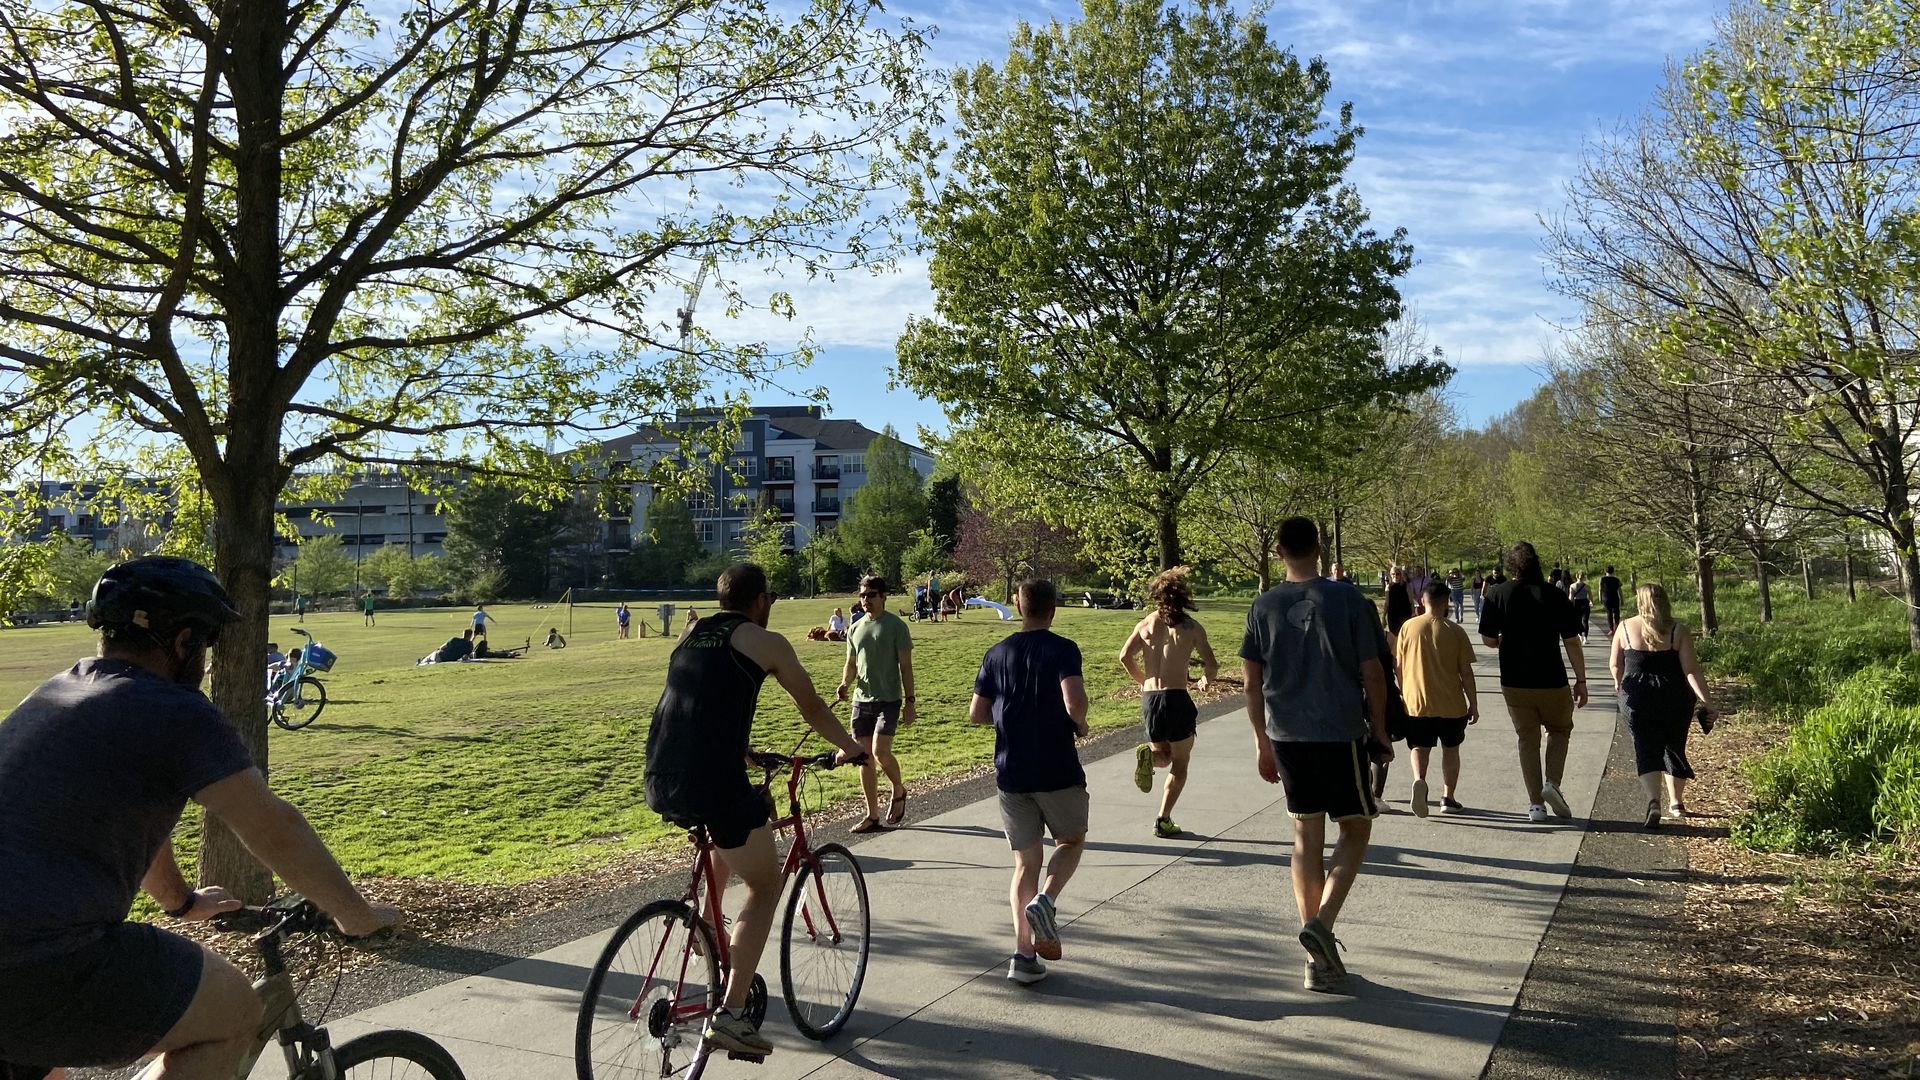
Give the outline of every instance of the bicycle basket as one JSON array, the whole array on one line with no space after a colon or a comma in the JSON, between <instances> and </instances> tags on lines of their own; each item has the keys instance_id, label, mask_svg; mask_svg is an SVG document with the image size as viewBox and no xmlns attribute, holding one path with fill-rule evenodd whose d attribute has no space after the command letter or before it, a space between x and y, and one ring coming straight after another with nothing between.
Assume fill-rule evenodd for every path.
<instances>
[{"instance_id":1,"label":"bicycle basket","mask_svg":"<svg viewBox=\"0 0 1920 1080\"><path fill-rule=\"evenodd\" d=\"M306 664L310 669L322 672L331 672L338 658L335 653L321 645L314 643L307 646L303 653Z\"/></svg>"}]
</instances>

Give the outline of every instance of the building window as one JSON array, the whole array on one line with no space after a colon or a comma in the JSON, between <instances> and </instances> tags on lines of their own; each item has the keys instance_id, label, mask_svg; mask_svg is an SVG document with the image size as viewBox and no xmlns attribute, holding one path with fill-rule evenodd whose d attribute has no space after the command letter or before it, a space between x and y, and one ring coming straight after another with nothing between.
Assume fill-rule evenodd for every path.
<instances>
[{"instance_id":1,"label":"building window","mask_svg":"<svg viewBox=\"0 0 1920 1080\"><path fill-rule=\"evenodd\" d=\"M751 456L735 456L731 463L731 471L736 475L745 479L755 479L758 475L758 458Z\"/></svg>"},{"instance_id":2,"label":"building window","mask_svg":"<svg viewBox=\"0 0 1920 1080\"><path fill-rule=\"evenodd\" d=\"M843 475L854 476L864 475L864 454L849 454L843 456L841 460L841 470Z\"/></svg>"},{"instance_id":3,"label":"building window","mask_svg":"<svg viewBox=\"0 0 1920 1080\"><path fill-rule=\"evenodd\" d=\"M716 535L716 522L711 519L695 521L696 534L701 544L710 544L714 542Z\"/></svg>"}]
</instances>

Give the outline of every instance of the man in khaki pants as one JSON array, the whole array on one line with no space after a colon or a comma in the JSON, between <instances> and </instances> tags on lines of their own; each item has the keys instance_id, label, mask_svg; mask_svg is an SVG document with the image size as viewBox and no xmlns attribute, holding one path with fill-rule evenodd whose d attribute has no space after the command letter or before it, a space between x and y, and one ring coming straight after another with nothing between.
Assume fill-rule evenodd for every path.
<instances>
[{"instance_id":1,"label":"man in khaki pants","mask_svg":"<svg viewBox=\"0 0 1920 1080\"><path fill-rule=\"evenodd\" d=\"M1522 540L1509 549L1505 561L1511 580L1489 590L1479 626L1483 642L1499 654L1502 693L1517 733L1523 778L1529 799L1528 818L1535 823L1547 821L1547 808L1560 818L1570 817L1570 808L1559 789L1568 752L1574 709L1588 704L1588 690L1577 615L1566 594L1546 581L1535 548ZM1560 652L1562 647L1575 675L1570 691ZM1545 731L1544 767L1540 748Z\"/></svg>"}]
</instances>

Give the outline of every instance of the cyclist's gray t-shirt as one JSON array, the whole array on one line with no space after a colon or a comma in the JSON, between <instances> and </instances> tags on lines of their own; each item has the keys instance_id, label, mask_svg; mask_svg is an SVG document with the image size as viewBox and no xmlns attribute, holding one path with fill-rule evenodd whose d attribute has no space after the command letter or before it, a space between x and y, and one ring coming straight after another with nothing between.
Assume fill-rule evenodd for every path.
<instances>
[{"instance_id":1,"label":"cyclist's gray t-shirt","mask_svg":"<svg viewBox=\"0 0 1920 1080\"><path fill-rule=\"evenodd\" d=\"M110 927L125 920L144 876L192 794L253 765L234 728L202 693L118 659L87 659L38 686L0 725L0 868L0 967L51 960L93 944Z\"/></svg>"},{"instance_id":2,"label":"cyclist's gray t-shirt","mask_svg":"<svg viewBox=\"0 0 1920 1080\"><path fill-rule=\"evenodd\" d=\"M1258 598L1250 611L1239 656L1262 664L1267 734L1275 741L1308 742L1350 742L1367 737L1368 729L1360 670L1364 661L1381 656L1379 633L1366 609L1371 603L1350 584L1318 579L1301 582L1281 582Z\"/></svg>"}]
</instances>

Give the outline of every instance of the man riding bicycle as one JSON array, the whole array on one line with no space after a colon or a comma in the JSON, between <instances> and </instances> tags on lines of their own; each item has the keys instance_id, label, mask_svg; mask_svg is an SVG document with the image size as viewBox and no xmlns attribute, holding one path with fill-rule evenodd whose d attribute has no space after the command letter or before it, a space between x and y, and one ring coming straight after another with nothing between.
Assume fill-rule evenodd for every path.
<instances>
[{"instance_id":1,"label":"man riding bicycle","mask_svg":"<svg viewBox=\"0 0 1920 1080\"><path fill-rule=\"evenodd\" d=\"M765 677L771 674L788 693L812 729L839 749L838 763L858 762L865 754L815 688L788 639L766 629L774 599L762 567L742 563L727 569L718 579L719 612L688 627L670 659L665 688L654 713L647 741L644 776L647 805L681 827L705 826L721 863L712 876L718 890L732 871L743 879L747 896L732 929L724 1006L708 1020L704 1038L729 1051L763 1058L773 1047L742 1014L771 926L782 882L769 819L769 802L747 775L747 759L758 694Z\"/></svg>"},{"instance_id":2,"label":"man riding bicycle","mask_svg":"<svg viewBox=\"0 0 1920 1080\"><path fill-rule=\"evenodd\" d=\"M68 1066L117 1065L157 1053L141 1080L230 1080L259 1028L260 1007L247 978L215 953L153 925L126 920L136 893L144 889L171 918L199 922L241 906L218 886L192 890L176 864L170 836L189 797L218 817L287 884L333 914L343 933L362 936L397 923L398 911L362 899L300 812L271 793L234 729L200 690L209 651L238 614L212 572L186 559L151 557L116 564L100 577L87 608L88 625L100 631L99 654L42 683L0 725L0 900L0 1080L38 1080Z\"/></svg>"}]
</instances>

